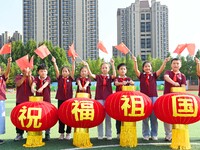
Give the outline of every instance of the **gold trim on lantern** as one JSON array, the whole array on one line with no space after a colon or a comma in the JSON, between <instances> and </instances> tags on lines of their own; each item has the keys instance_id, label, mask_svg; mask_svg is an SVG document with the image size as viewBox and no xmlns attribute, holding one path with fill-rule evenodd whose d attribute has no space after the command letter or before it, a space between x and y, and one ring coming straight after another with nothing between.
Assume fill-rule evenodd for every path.
<instances>
[{"instance_id":1,"label":"gold trim on lantern","mask_svg":"<svg viewBox=\"0 0 200 150\"><path fill-rule=\"evenodd\" d=\"M89 133L89 129L87 128L74 128L74 132L80 132Z\"/></svg>"},{"instance_id":2,"label":"gold trim on lantern","mask_svg":"<svg viewBox=\"0 0 200 150\"><path fill-rule=\"evenodd\" d=\"M186 92L186 88L184 87L171 87L170 91L173 93L182 92Z\"/></svg>"},{"instance_id":3,"label":"gold trim on lantern","mask_svg":"<svg viewBox=\"0 0 200 150\"><path fill-rule=\"evenodd\" d=\"M77 93L76 96L78 98L90 98L90 94L88 93Z\"/></svg>"},{"instance_id":4,"label":"gold trim on lantern","mask_svg":"<svg viewBox=\"0 0 200 150\"><path fill-rule=\"evenodd\" d=\"M32 102L38 102L43 101L43 97L41 96L29 96L29 101Z\"/></svg>"},{"instance_id":5,"label":"gold trim on lantern","mask_svg":"<svg viewBox=\"0 0 200 150\"><path fill-rule=\"evenodd\" d=\"M122 122L122 126L136 126L136 122Z\"/></svg>"},{"instance_id":6,"label":"gold trim on lantern","mask_svg":"<svg viewBox=\"0 0 200 150\"><path fill-rule=\"evenodd\" d=\"M122 91L135 91L136 87L134 86L122 86Z\"/></svg>"}]
</instances>

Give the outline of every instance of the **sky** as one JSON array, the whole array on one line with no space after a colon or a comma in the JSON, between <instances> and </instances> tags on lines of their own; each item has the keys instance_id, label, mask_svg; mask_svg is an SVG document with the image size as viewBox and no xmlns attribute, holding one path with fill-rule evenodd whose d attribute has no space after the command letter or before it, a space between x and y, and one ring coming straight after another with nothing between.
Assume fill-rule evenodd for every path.
<instances>
[{"instance_id":1,"label":"sky","mask_svg":"<svg viewBox=\"0 0 200 150\"><path fill-rule=\"evenodd\" d=\"M160 1L162 5L167 5L169 12L169 50L172 54L178 44L191 43L195 43L196 47L196 52L200 47L200 30L199 7L199 0L155 0ZM113 46L117 45L117 8L124 8L129 6L136 1L134 0L99 0L99 39L103 42L109 53L105 58L111 58L112 45ZM19 31L22 35L22 0L0 0L0 34L7 31L12 35L15 31ZM187 55L188 53L186 50L182 55ZM101 56L103 54L100 52ZM151 2L151 0L148 1Z\"/></svg>"}]
</instances>

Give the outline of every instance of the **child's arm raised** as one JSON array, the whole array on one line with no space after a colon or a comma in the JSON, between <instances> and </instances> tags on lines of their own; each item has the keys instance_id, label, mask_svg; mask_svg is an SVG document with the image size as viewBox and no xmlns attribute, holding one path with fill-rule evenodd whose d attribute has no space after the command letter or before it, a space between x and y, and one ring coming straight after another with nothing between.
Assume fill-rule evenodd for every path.
<instances>
[{"instance_id":1,"label":"child's arm raised","mask_svg":"<svg viewBox=\"0 0 200 150\"><path fill-rule=\"evenodd\" d=\"M56 61L55 57L52 56L52 60L56 74L56 78L58 79L60 74L59 71Z\"/></svg>"},{"instance_id":2,"label":"child's arm raised","mask_svg":"<svg viewBox=\"0 0 200 150\"><path fill-rule=\"evenodd\" d=\"M72 67L71 76L74 81L75 68L75 58L72 58Z\"/></svg>"},{"instance_id":3,"label":"child's arm raised","mask_svg":"<svg viewBox=\"0 0 200 150\"><path fill-rule=\"evenodd\" d=\"M112 77L113 80L116 76L116 71L114 63L114 60L112 58L110 61L112 68L113 72Z\"/></svg>"},{"instance_id":4,"label":"child's arm raised","mask_svg":"<svg viewBox=\"0 0 200 150\"><path fill-rule=\"evenodd\" d=\"M5 73L4 72L5 78L8 78L10 71L12 59L11 57L8 58L7 67Z\"/></svg>"},{"instance_id":5,"label":"child's arm raised","mask_svg":"<svg viewBox=\"0 0 200 150\"><path fill-rule=\"evenodd\" d=\"M96 77L96 75L91 72L89 65L87 62L83 61L83 64L87 67L89 75L90 76L95 79Z\"/></svg>"},{"instance_id":6,"label":"child's arm raised","mask_svg":"<svg viewBox=\"0 0 200 150\"><path fill-rule=\"evenodd\" d=\"M196 57L195 56L196 68L196 72L197 76L200 76L200 60Z\"/></svg>"},{"instance_id":7,"label":"child's arm raised","mask_svg":"<svg viewBox=\"0 0 200 150\"><path fill-rule=\"evenodd\" d=\"M138 68L137 59L133 54L132 57L132 58L134 62L134 67L133 68L135 72L137 77L141 76L140 75L140 72Z\"/></svg>"},{"instance_id":8,"label":"child's arm raised","mask_svg":"<svg viewBox=\"0 0 200 150\"><path fill-rule=\"evenodd\" d=\"M158 76L162 73L165 68L166 64L170 59L170 57L166 58L165 59L159 69L159 70L156 71L156 75Z\"/></svg>"}]
</instances>

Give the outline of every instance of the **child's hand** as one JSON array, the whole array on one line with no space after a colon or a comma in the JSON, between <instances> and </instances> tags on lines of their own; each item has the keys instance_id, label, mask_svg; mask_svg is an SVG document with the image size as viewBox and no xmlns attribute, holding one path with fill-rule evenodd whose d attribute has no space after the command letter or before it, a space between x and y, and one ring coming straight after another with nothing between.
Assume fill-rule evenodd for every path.
<instances>
[{"instance_id":1,"label":"child's hand","mask_svg":"<svg viewBox=\"0 0 200 150\"><path fill-rule=\"evenodd\" d=\"M55 57L52 56L52 62L55 63L56 63L56 61Z\"/></svg>"},{"instance_id":2,"label":"child's hand","mask_svg":"<svg viewBox=\"0 0 200 150\"><path fill-rule=\"evenodd\" d=\"M110 62L113 66L114 64L114 60L112 59L111 58Z\"/></svg>"},{"instance_id":3,"label":"child's hand","mask_svg":"<svg viewBox=\"0 0 200 150\"><path fill-rule=\"evenodd\" d=\"M32 88L31 87L31 91L34 95L36 93L36 89Z\"/></svg>"},{"instance_id":4,"label":"child's hand","mask_svg":"<svg viewBox=\"0 0 200 150\"><path fill-rule=\"evenodd\" d=\"M128 82L127 81L123 81L122 83L123 85L127 85Z\"/></svg>"},{"instance_id":5,"label":"child's hand","mask_svg":"<svg viewBox=\"0 0 200 150\"><path fill-rule=\"evenodd\" d=\"M7 61L10 63L12 62L12 57L9 57Z\"/></svg>"},{"instance_id":6,"label":"child's hand","mask_svg":"<svg viewBox=\"0 0 200 150\"><path fill-rule=\"evenodd\" d=\"M43 92L43 88L42 87L37 90L38 93L42 93Z\"/></svg>"},{"instance_id":7,"label":"child's hand","mask_svg":"<svg viewBox=\"0 0 200 150\"><path fill-rule=\"evenodd\" d=\"M164 62L166 63L170 61L170 59L172 58L168 57L166 58L165 58Z\"/></svg>"},{"instance_id":8,"label":"child's hand","mask_svg":"<svg viewBox=\"0 0 200 150\"><path fill-rule=\"evenodd\" d=\"M87 62L86 61L82 61L83 63L84 64L82 65L89 66Z\"/></svg>"},{"instance_id":9,"label":"child's hand","mask_svg":"<svg viewBox=\"0 0 200 150\"><path fill-rule=\"evenodd\" d=\"M134 85L134 81L130 80L132 81L129 81L129 84Z\"/></svg>"},{"instance_id":10,"label":"child's hand","mask_svg":"<svg viewBox=\"0 0 200 150\"><path fill-rule=\"evenodd\" d=\"M200 63L200 60L196 57L195 56L195 61L197 64Z\"/></svg>"},{"instance_id":11,"label":"child's hand","mask_svg":"<svg viewBox=\"0 0 200 150\"><path fill-rule=\"evenodd\" d=\"M137 61L137 59L133 54L132 57L133 61Z\"/></svg>"},{"instance_id":12,"label":"child's hand","mask_svg":"<svg viewBox=\"0 0 200 150\"><path fill-rule=\"evenodd\" d=\"M174 86L179 87L180 87L180 84L177 82L175 82Z\"/></svg>"}]
</instances>

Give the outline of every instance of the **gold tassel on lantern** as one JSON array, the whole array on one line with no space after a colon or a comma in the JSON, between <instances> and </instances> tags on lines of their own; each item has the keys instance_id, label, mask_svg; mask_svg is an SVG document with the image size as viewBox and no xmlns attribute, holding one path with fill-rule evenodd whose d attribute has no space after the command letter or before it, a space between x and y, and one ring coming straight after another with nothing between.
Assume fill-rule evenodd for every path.
<instances>
[{"instance_id":1,"label":"gold tassel on lantern","mask_svg":"<svg viewBox=\"0 0 200 150\"><path fill-rule=\"evenodd\" d=\"M137 145L137 137L136 126L136 122L122 122L122 124L120 134L120 146L125 147L136 147Z\"/></svg>"},{"instance_id":2,"label":"gold tassel on lantern","mask_svg":"<svg viewBox=\"0 0 200 150\"><path fill-rule=\"evenodd\" d=\"M44 141L43 143L42 140L42 131L28 131L27 137L26 144L23 144L24 147L40 147L45 145ZM43 101L43 97L39 96L30 96L29 99L30 102L36 102Z\"/></svg>"},{"instance_id":3,"label":"gold tassel on lantern","mask_svg":"<svg viewBox=\"0 0 200 150\"><path fill-rule=\"evenodd\" d=\"M120 146L125 147L136 147L137 145L137 137L136 126L136 122L122 122L121 126L120 137ZM135 86L122 86L122 91L135 91Z\"/></svg>"},{"instance_id":4,"label":"gold tassel on lantern","mask_svg":"<svg viewBox=\"0 0 200 150\"><path fill-rule=\"evenodd\" d=\"M172 142L170 146L173 149L187 150L191 149L190 141L189 138L189 134L188 125L182 124L174 124L172 130ZM171 92L175 93L180 92L186 92L185 87L172 87L171 90Z\"/></svg>"},{"instance_id":5,"label":"gold tassel on lantern","mask_svg":"<svg viewBox=\"0 0 200 150\"><path fill-rule=\"evenodd\" d=\"M73 145L81 148L87 148L92 147L93 144L90 141L89 133L89 129L87 128L75 128L74 131L73 141ZM88 98L91 96L87 93L77 93L76 97L79 98Z\"/></svg>"}]
</instances>

